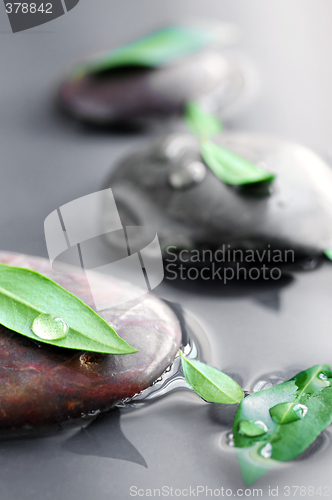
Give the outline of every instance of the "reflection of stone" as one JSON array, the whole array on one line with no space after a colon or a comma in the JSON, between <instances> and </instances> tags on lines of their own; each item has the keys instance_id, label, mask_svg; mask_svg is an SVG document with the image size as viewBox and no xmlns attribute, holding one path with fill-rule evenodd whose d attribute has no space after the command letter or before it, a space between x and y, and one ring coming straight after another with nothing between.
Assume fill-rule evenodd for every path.
<instances>
[{"instance_id":1,"label":"reflection of stone","mask_svg":"<svg viewBox=\"0 0 332 500\"><path fill-rule=\"evenodd\" d=\"M260 304L268 308L276 311L280 310L280 302L281 302L279 293L274 291L272 292L265 292L261 294L257 294L253 297L255 301L256 301Z\"/></svg>"},{"instance_id":2,"label":"reflection of stone","mask_svg":"<svg viewBox=\"0 0 332 500\"><path fill-rule=\"evenodd\" d=\"M312 152L303 147L256 135L224 132L213 140L254 163L263 163L265 169L277 175L270 192L257 192L257 186L247 186L246 190L225 184L214 175L210 169L206 167L206 175L195 182L187 182L183 173L188 177L187 164L202 164L198 141L193 138L176 135L163 139L124 159L109 180L121 217L138 225L148 225L156 229L165 256L170 263L174 257L167 255L166 248L173 245L177 247L177 251L188 250L185 259L191 258L190 251L209 249L220 252L224 249L224 261L216 262L221 266L229 261L226 251L240 249L244 256L254 253L254 260L243 261L237 252L238 261L248 266L261 267L264 262L273 267L284 267L287 249L288 266L295 259L307 256L317 256L326 248L332 247L332 174L328 166ZM177 170L179 174L177 180L185 179L186 184L181 189L169 183L170 175L173 179ZM195 259L187 261L189 266L195 266ZM208 260L199 264L204 266L209 264Z\"/></svg>"},{"instance_id":3,"label":"reflection of stone","mask_svg":"<svg viewBox=\"0 0 332 500\"><path fill-rule=\"evenodd\" d=\"M16 428L26 425L45 425L64 422L98 410L108 409L116 402L132 396L151 385L164 371L173 360L181 342L181 329L177 318L166 304L149 293L128 303L102 312L100 315L115 328L120 337L137 349L137 353L126 355L105 355L55 347L35 341L11 331L1 325L0 348L0 379L2 387L1 398L0 427L7 428ZM59 274L53 271L48 261L44 259L6 253L0 253L0 262L10 265L34 269L52 279L93 308L93 301L85 274ZM99 276L100 294L108 296L116 296L133 287L130 283L108 277Z\"/></svg>"},{"instance_id":4,"label":"reflection of stone","mask_svg":"<svg viewBox=\"0 0 332 500\"><path fill-rule=\"evenodd\" d=\"M116 409L107 414L100 415L88 426L82 429L76 434L67 440L63 446L67 451L86 456L96 456L123 460L135 463L147 467L146 461L138 451L123 434L120 423L120 411Z\"/></svg>"}]
</instances>

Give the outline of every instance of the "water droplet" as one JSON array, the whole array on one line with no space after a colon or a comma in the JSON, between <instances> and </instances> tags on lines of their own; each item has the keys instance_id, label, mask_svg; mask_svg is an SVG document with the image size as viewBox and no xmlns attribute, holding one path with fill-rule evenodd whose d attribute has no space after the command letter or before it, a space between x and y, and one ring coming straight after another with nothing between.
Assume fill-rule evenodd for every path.
<instances>
[{"instance_id":1,"label":"water droplet","mask_svg":"<svg viewBox=\"0 0 332 500\"><path fill-rule=\"evenodd\" d=\"M267 443L263 448L261 448L260 452L261 456L268 459L269 458L271 458L272 454L272 449L273 451L272 445L271 443Z\"/></svg>"},{"instance_id":2,"label":"water droplet","mask_svg":"<svg viewBox=\"0 0 332 500\"><path fill-rule=\"evenodd\" d=\"M169 174L169 183L173 188L178 190L188 188L194 185L201 183L204 179L206 175L206 167L201 162L197 161L192 161L182 164L176 164L171 167Z\"/></svg>"},{"instance_id":3,"label":"water droplet","mask_svg":"<svg viewBox=\"0 0 332 500\"><path fill-rule=\"evenodd\" d=\"M66 322L62 319L56 316L51 314L47 314L43 313L36 317L33 322L31 326L31 330L40 338L47 340L59 340L64 338L68 335L69 327Z\"/></svg>"},{"instance_id":4,"label":"water droplet","mask_svg":"<svg viewBox=\"0 0 332 500\"><path fill-rule=\"evenodd\" d=\"M258 380L254 385L253 388L253 392L257 392L263 390L268 389L276 385L278 385L284 382L286 380L281 375L277 374L270 374L265 376L266 378Z\"/></svg>"},{"instance_id":5,"label":"water droplet","mask_svg":"<svg viewBox=\"0 0 332 500\"><path fill-rule=\"evenodd\" d=\"M328 376L326 374L322 373L320 373L318 377L322 380L326 381L328 380Z\"/></svg>"},{"instance_id":6,"label":"water droplet","mask_svg":"<svg viewBox=\"0 0 332 500\"><path fill-rule=\"evenodd\" d=\"M158 141L154 155L157 160L162 161L168 161L172 162L177 160L187 152L197 148L197 139L189 135L177 135L175 134L167 137L161 141Z\"/></svg>"},{"instance_id":7,"label":"water droplet","mask_svg":"<svg viewBox=\"0 0 332 500\"><path fill-rule=\"evenodd\" d=\"M263 422L259 420L254 421L252 420L242 420L239 424L239 433L242 435L249 437L257 437L265 434L269 430L268 429L267 425Z\"/></svg>"},{"instance_id":8,"label":"water droplet","mask_svg":"<svg viewBox=\"0 0 332 500\"><path fill-rule=\"evenodd\" d=\"M219 443L222 449L227 453L234 452L235 445L234 444L234 440L233 433L230 431L226 431L221 434L221 438L219 441Z\"/></svg>"},{"instance_id":9,"label":"water droplet","mask_svg":"<svg viewBox=\"0 0 332 500\"><path fill-rule=\"evenodd\" d=\"M308 409L305 405L293 403L281 403L276 405L270 409L270 414L272 418L276 423L281 424L287 424L304 418L307 413Z\"/></svg>"},{"instance_id":10,"label":"water droplet","mask_svg":"<svg viewBox=\"0 0 332 500\"><path fill-rule=\"evenodd\" d=\"M253 392L258 392L262 390L267 389L272 387L272 383L265 380L261 380L257 382L253 388Z\"/></svg>"},{"instance_id":11,"label":"water droplet","mask_svg":"<svg viewBox=\"0 0 332 500\"><path fill-rule=\"evenodd\" d=\"M306 405L298 404L294 406L293 409L300 418L304 418L306 415L308 411L308 407Z\"/></svg>"},{"instance_id":12,"label":"water droplet","mask_svg":"<svg viewBox=\"0 0 332 500\"><path fill-rule=\"evenodd\" d=\"M232 432L230 432L226 434L226 442L229 447L234 447L234 437Z\"/></svg>"}]
</instances>

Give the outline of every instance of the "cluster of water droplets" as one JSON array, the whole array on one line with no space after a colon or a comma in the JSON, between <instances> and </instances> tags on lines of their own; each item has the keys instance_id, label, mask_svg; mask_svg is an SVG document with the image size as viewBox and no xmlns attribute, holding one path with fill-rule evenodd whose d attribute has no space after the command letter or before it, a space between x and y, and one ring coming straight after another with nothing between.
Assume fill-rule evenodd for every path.
<instances>
[{"instance_id":1,"label":"cluster of water droplets","mask_svg":"<svg viewBox=\"0 0 332 500\"><path fill-rule=\"evenodd\" d=\"M294 378L295 383L298 387L296 400L292 402L282 402L272 406L268 411L273 422L271 426L271 435L266 437L272 440L264 443L264 436L268 433L269 429L268 425L262 421L258 420L243 420L239 422L238 433L246 438L262 438L263 444L258 450L259 455L266 459L271 459L273 452L273 433L275 429L275 424L282 426L304 419L308 413L309 410L307 405L299 402L303 396L307 402L312 395L319 392L330 385L329 375L323 371L315 375L316 366L311 369L301 373ZM253 392L256 392L268 389L285 381L280 375L271 375L264 379L257 381L253 388ZM234 442L229 441L229 446L234 446Z\"/></svg>"}]
</instances>

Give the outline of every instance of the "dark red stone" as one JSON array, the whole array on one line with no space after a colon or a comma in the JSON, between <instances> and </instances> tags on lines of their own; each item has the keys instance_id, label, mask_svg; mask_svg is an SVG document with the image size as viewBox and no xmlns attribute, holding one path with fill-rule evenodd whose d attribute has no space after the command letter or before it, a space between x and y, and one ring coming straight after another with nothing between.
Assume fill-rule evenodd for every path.
<instances>
[{"instance_id":1,"label":"dark red stone","mask_svg":"<svg viewBox=\"0 0 332 500\"><path fill-rule=\"evenodd\" d=\"M137 353L125 355L109 355L58 348L32 340L0 326L0 428L17 428L27 425L46 425L78 418L83 414L110 408L117 401L130 397L151 385L164 371L172 361L180 345L181 339L181 332L178 320L166 304L151 294L147 294L138 299L102 312L101 316L116 329L117 333L131 345L138 349ZM0 253L0 262L14 266L31 268L49 277L93 307L93 300L84 274L60 274L53 271L47 260L18 254ZM123 287L133 286L124 282L113 283L111 277L100 277L108 294L118 294Z\"/></svg>"},{"instance_id":2,"label":"dark red stone","mask_svg":"<svg viewBox=\"0 0 332 500\"><path fill-rule=\"evenodd\" d=\"M176 114L182 113L186 102L191 99L196 99L214 92L220 87L229 90L232 96L238 91L234 82L234 71L237 75L238 70L228 58L218 52L207 49L168 64L154 68L140 67L130 67L114 68L101 74L92 74L87 72L79 76L69 73L58 89L58 102L63 110L81 121L101 125L112 125L120 123L129 123L158 117L163 118Z\"/></svg>"}]
</instances>

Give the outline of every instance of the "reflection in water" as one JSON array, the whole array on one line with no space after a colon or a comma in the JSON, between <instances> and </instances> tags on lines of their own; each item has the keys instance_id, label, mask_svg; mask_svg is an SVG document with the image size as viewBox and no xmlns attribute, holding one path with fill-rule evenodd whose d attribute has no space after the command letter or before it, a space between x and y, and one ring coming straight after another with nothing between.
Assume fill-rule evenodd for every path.
<instances>
[{"instance_id":1,"label":"reflection in water","mask_svg":"<svg viewBox=\"0 0 332 500\"><path fill-rule=\"evenodd\" d=\"M167 274L165 282L169 285L173 286L189 294L199 294L210 297L220 297L229 300L233 298L250 298L255 302L259 304L263 307L272 310L279 311L281 307L280 293L284 288L289 286L294 283L294 277L285 273L276 281L271 280L267 281L263 280L254 281L241 281L233 280L226 283L219 280L204 280L199 278L195 280L181 280L179 276L176 280L167 280Z\"/></svg>"},{"instance_id":2,"label":"reflection in water","mask_svg":"<svg viewBox=\"0 0 332 500\"><path fill-rule=\"evenodd\" d=\"M331 446L331 435L329 431L325 429L317 438L306 450L293 460L295 462L306 460L310 458L314 455L319 452L322 452L327 448Z\"/></svg>"},{"instance_id":3,"label":"reflection in water","mask_svg":"<svg viewBox=\"0 0 332 500\"><path fill-rule=\"evenodd\" d=\"M187 390L192 391L183 375L180 357L177 355L172 363L166 370L159 379L156 380L153 385L132 398L121 402L117 406L121 408L137 408L151 403L162 398L171 393L180 390ZM180 305L169 301L165 301L177 316L181 325L182 335L182 351L189 359L197 359L203 362L207 362L210 357L210 346L203 330L193 317L185 312Z\"/></svg>"},{"instance_id":4,"label":"reflection in water","mask_svg":"<svg viewBox=\"0 0 332 500\"><path fill-rule=\"evenodd\" d=\"M118 404L116 409L107 414L101 414L89 425L67 440L63 446L64 450L82 455L89 455L124 460L147 467L146 461L139 452L122 433L120 422L121 414L126 411L144 406L156 401L173 392L183 389L191 391L183 375L179 356L177 356L172 364L166 370L162 376L151 386L132 398L125 400ZM210 356L210 348L202 328L193 318L183 311L181 305L167 302L177 316L181 325L183 352L192 359L198 359L206 361Z\"/></svg>"},{"instance_id":5,"label":"reflection in water","mask_svg":"<svg viewBox=\"0 0 332 500\"><path fill-rule=\"evenodd\" d=\"M88 426L82 429L76 434L70 438L64 443L63 448L70 452L82 455L94 456L110 458L123 460L131 462L147 467L146 461L136 448L130 442L124 435L121 429L120 420L120 410L116 409L107 414L101 414Z\"/></svg>"}]
</instances>

